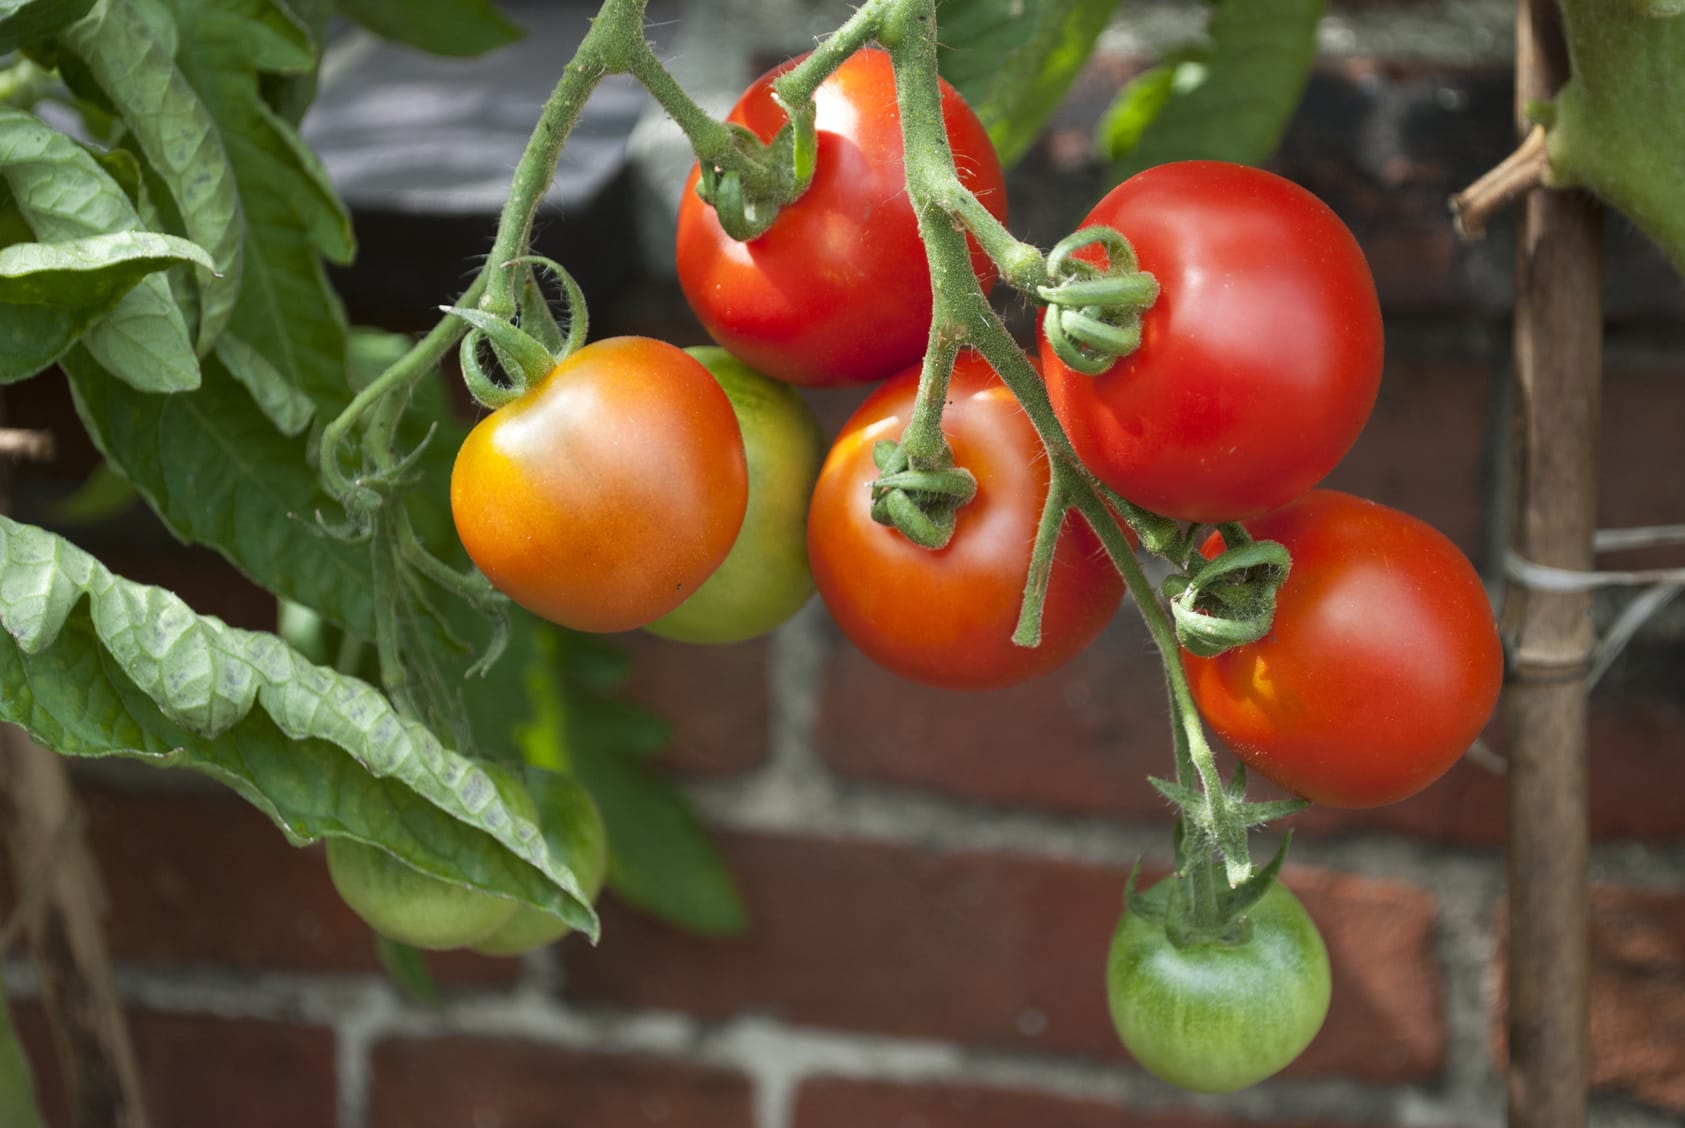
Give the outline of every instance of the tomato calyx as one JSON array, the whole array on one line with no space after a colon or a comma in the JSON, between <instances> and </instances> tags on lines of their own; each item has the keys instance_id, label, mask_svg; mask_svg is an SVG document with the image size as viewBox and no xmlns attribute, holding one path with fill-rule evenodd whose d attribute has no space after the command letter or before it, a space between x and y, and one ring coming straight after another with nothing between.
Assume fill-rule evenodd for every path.
<instances>
[{"instance_id":1,"label":"tomato calyx","mask_svg":"<svg viewBox=\"0 0 1685 1128\"><path fill-rule=\"evenodd\" d=\"M1140 863L1132 869L1123 892L1127 911L1162 927L1171 943L1180 948L1211 944L1242 946L1251 940L1253 926L1247 912L1266 894L1282 868L1291 838L1290 831L1268 863L1255 869L1247 879L1232 887L1224 880L1216 853L1208 848L1196 846L1190 854L1184 820L1178 818L1172 832L1177 864L1173 873L1144 891L1137 891Z\"/></svg>"},{"instance_id":2,"label":"tomato calyx","mask_svg":"<svg viewBox=\"0 0 1685 1128\"><path fill-rule=\"evenodd\" d=\"M1268 634L1273 621L1278 590L1288 577L1292 561L1285 547L1274 541L1254 541L1236 525L1224 525L1224 543L1230 547L1209 561L1195 551L1187 570L1167 577L1160 588L1169 603L1178 640L1187 651L1201 657L1212 657L1234 647L1256 641Z\"/></svg>"},{"instance_id":3,"label":"tomato calyx","mask_svg":"<svg viewBox=\"0 0 1685 1128\"><path fill-rule=\"evenodd\" d=\"M1140 346L1142 314L1156 302L1160 288L1154 275L1139 270L1136 254L1127 239L1115 229L1103 226L1080 229L1057 244L1046 258L1048 284L1036 287L1036 296L1049 306L1043 324L1050 345L1061 361L1073 370L1091 376L1100 374ZM1093 253L1077 258L1077 254L1095 247L1104 254L1104 266L1095 262Z\"/></svg>"},{"instance_id":4,"label":"tomato calyx","mask_svg":"<svg viewBox=\"0 0 1685 1128\"><path fill-rule=\"evenodd\" d=\"M573 275L553 260L541 255L525 255L511 261L506 267L528 270L515 322L478 307L442 306L438 309L467 323L470 327L461 344L459 353L465 386L479 403L494 410L520 398L560 362L584 344L588 330L588 313L583 293ZM530 268L541 267L561 282L566 300L568 329L564 338ZM482 344L489 344L500 369L501 381L486 372L480 356Z\"/></svg>"},{"instance_id":5,"label":"tomato calyx","mask_svg":"<svg viewBox=\"0 0 1685 1128\"><path fill-rule=\"evenodd\" d=\"M765 233L776 220L781 208L800 198L811 182L816 168L818 146L815 108L811 97L795 106L774 88L771 96L789 119L765 145L751 130L737 123L728 123L734 154L751 170L766 170L766 175L747 174L733 162L729 168L717 162L701 162L695 192L703 202L714 208L721 228L732 238L744 243Z\"/></svg>"},{"instance_id":6,"label":"tomato calyx","mask_svg":"<svg viewBox=\"0 0 1685 1128\"><path fill-rule=\"evenodd\" d=\"M915 544L932 550L944 547L953 536L957 511L975 496L977 487L975 476L965 468L953 465L951 452L944 446L942 464L932 468L914 468L902 444L892 440L882 440L873 447L873 461L882 475L871 484L872 519L882 525L894 527Z\"/></svg>"}]
</instances>

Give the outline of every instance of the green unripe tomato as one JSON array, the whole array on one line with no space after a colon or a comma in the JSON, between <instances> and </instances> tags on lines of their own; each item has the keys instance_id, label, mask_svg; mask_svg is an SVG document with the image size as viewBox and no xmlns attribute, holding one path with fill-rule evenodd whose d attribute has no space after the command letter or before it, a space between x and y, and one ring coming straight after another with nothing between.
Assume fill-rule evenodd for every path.
<instances>
[{"instance_id":1,"label":"green unripe tomato","mask_svg":"<svg viewBox=\"0 0 1685 1128\"><path fill-rule=\"evenodd\" d=\"M516 913L518 902L423 873L381 848L347 838L328 838L325 850L330 876L343 901L379 935L419 948L437 950L459 948L480 941L504 926ZM516 812L536 821L537 809L530 795L518 783L503 787L501 774L494 772L505 800Z\"/></svg>"},{"instance_id":2,"label":"green unripe tomato","mask_svg":"<svg viewBox=\"0 0 1685 1128\"><path fill-rule=\"evenodd\" d=\"M682 605L644 628L659 636L685 642L726 643L756 637L782 624L806 603L814 589L806 552L806 521L809 501L825 452L824 434L809 406L794 387L756 372L722 348L709 346L685 350L712 373L732 404L742 435L749 475L748 505L738 536L724 562Z\"/></svg>"},{"instance_id":3,"label":"green unripe tomato","mask_svg":"<svg viewBox=\"0 0 1685 1128\"><path fill-rule=\"evenodd\" d=\"M608 853L606 830L600 814L586 789L571 777L530 771L528 778L540 805L540 822L550 853L572 870L587 896L594 901L606 876ZM494 932L470 946L478 953L493 956L517 956L554 942L569 933L570 927L552 914L524 904L517 907L514 915Z\"/></svg>"},{"instance_id":4,"label":"green unripe tomato","mask_svg":"<svg viewBox=\"0 0 1685 1128\"><path fill-rule=\"evenodd\" d=\"M1270 1077L1295 1059L1318 1033L1327 1012L1331 992L1329 958L1319 931L1300 903L1280 882L1273 882L1262 898L1247 911L1252 933L1244 943L1206 942L1177 947L1162 924L1127 910L1115 931L1107 966L1108 999L1113 1020L1125 1046L1140 1065L1163 1080L1195 1092L1224 1093L1241 1089Z\"/></svg>"}]
</instances>

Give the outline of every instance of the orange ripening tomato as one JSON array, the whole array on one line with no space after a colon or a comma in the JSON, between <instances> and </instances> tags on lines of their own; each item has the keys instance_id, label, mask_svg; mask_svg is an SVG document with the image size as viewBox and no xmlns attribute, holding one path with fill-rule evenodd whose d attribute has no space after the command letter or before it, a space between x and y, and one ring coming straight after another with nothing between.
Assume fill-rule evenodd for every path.
<instances>
[{"instance_id":1,"label":"orange ripening tomato","mask_svg":"<svg viewBox=\"0 0 1685 1128\"><path fill-rule=\"evenodd\" d=\"M725 559L737 537L747 506L748 478L743 441L730 401L703 365L673 345L642 337L619 337L591 343L562 361L522 397L492 413L474 427L458 452L451 481L451 503L457 531L471 558L492 583L523 607L555 623L581 631L606 632L638 628L671 611L691 595Z\"/></svg>"}]
</instances>

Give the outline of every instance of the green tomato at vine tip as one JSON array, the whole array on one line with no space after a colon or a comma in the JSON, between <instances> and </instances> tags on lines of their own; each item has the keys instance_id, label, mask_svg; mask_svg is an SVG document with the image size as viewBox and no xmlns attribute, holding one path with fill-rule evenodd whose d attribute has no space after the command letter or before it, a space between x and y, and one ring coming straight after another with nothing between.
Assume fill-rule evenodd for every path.
<instances>
[{"instance_id":1,"label":"green tomato at vine tip","mask_svg":"<svg viewBox=\"0 0 1685 1128\"><path fill-rule=\"evenodd\" d=\"M586 789L572 777L544 772L528 772L528 779L540 807L539 819L551 855L571 869L587 896L594 901L605 881L608 859L607 833L599 811ZM569 925L548 912L524 904L518 906L513 916L488 936L470 945L475 952L491 956L518 956L561 939L572 930Z\"/></svg>"},{"instance_id":2,"label":"green tomato at vine tip","mask_svg":"<svg viewBox=\"0 0 1685 1128\"><path fill-rule=\"evenodd\" d=\"M348 838L330 837L325 844L330 878L343 901L379 935L418 948L437 950L459 948L485 939L508 923L518 910L516 901L424 873L379 847ZM522 816L537 820L537 808L528 792L505 770L487 766L507 803Z\"/></svg>"},{"instance_id":3,"label":"green tomato at vine tip","mask_svg":"<svg viewBox=\"0 0 1685 1128\"><path fill-rule=\"evenodd\" d=\"M1330 964L1322 936L1296 897L1274 880L1261 899L1246 912L1252 929L1245 943L1202 942L1177 947L1161 923L1127 910L1115 930L1107 964L1108 1002L1115 1026L1126 1048L1141 1066L1165 1081L1194 1092L1230 1093L1269 1078L1299 1056L1323 1025L1331 995Z\"/></svg>"},{"instance_id":4,"label":"green tomato at vine tip","mask_svg":"<svg viewBox=\"0 0 1685 1128\"><path fill-rule=\"evenodd\" d=\"M809 502L826 450L823 431L798 389L760 374L720 347L698 347L685 350L713 374L730 401L740 426L748 467L748 506L737 538L722 565L678 608L644 628L659 637L693 643L729 643L759 636L779 626L806 604L814 589L806 548L806 521Z\"/></svg>"}]
</instances>

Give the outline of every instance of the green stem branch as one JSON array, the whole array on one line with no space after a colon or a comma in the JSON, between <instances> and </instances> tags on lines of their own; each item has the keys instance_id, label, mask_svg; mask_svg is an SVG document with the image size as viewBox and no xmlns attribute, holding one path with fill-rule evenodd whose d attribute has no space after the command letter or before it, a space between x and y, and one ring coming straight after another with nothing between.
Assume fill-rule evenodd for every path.
<instances>
[{"instance_id":1,"label":"green stem branch","mask_svg":"<svg viewBox=\"0 0 1685 1128\"><path fill-rule=\"evenodd\" d=\"M773 81L773 88L785 105L794 106L808 101L824 80L865 44L880 34L886 11L900 0L866 0L838 29L819 43L805 59Z\"/></svg>"},{"instance_id":2,"label":"green stem branch","mask_svg":"<svg viewBox=\"0 0 1685 1128\"><path fill-rule=\"evenodd\" d=\"M977 348L1016 397L1041 437L1050 465L1049 497L1040 525L1018 631L1032 635L1038 628L1040 579L1049 567L1066 506L1075 506L1096 532L1130 590L1164 663L1173 717L1178 784L1203 791L1203 804L1185 813L1197 858L1210 859L1212 844L1245 839L1234 833L1242 816L1223 786L1181 663L1181 652L1170 617L1158 601L1115 514L1075 452L1052 407L1043 382L982 293L971 264L966 232L977 238L1012 283L1028 290L1043 282L1044 261L1039 251L1015 240L958 180L942 117L936 69L934 0L887 0L882 28L894 63L903 134L908 190L927 251L933 286L933 325L917 410L907 430L922 455L939 428L944 391L954 355L963 343ZM1136 511L1158 540L1170 532ZM1231 858L1230 880L1250 862Z\"/></svg>"}]
</instances>

